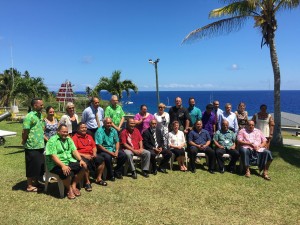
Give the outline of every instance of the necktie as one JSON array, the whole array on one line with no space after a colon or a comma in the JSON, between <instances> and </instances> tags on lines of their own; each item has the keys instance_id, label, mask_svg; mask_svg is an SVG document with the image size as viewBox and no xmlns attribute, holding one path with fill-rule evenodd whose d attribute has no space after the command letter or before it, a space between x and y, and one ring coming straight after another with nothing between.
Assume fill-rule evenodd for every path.
<instances>
[{"instance_id":1,"label":"necktie","mask_svg":"<svg viewBox=\"0 0 300 225\"><path fill-rule=\"evenodd\" d=\"M158 148L158 145L156 135L156 131L153 132L153 137L155 141L155 148Z\"/></svg>"},{"instance_id":2,"label":"necktie","mask_svg":"<svg viewBox=\"0 0 300 225\"><path fill-rule=\"evenodd\" d=\"M96 110L95 113L95 118L97 123L98 129L101 125L100 124L99 118L97 114L98 114L98 110Z\"/></svg>"}]
</instances>

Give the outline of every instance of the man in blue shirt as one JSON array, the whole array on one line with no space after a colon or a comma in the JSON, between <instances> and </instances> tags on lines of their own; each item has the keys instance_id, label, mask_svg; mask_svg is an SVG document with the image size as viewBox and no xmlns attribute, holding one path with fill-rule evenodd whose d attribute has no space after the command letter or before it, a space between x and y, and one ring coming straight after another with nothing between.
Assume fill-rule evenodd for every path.
<instances>
[{"instance_id":1,"label":"man in blue shirt","mask_svg":"<svg viewBox=\"0 0 300 225\"><path fill-rule=\"evenodd\" d=\"M89 134L95 139L95 134L97 130L99 127L103 126L104 112L104 110L99 106L100 104L100 102L98 98L97 97L93 97L91 101L91 105L84 110L82 114L82 118L81 122L85 123L87 127L88 131L86 132Z\"/></svg>"},{"instance_id":2,"label":"man in blue shirt","mask_svg":"<svg viewBox=\"0 0 300 225\"><path fill-rule=\"evenodd\" d=\"M209 146L211 142L211 138L207 130L202 129L202 121L200 120L195 122L194 129L189 133L188 138L188 142L190 146L188 150L188 157L190 158L190 162L191 172L194 173L196 172L196 168L195 164L196 156L198 152L204 152L208 158L208 171L213 174L214 174L214 166L216 158L215 155L215 151L210 147Z\"/></svg>"},{"instance_id":3,"label":"man in blue shirt","mask_svg":"<svg viewBox=\"0 0 300 225\"><path fill-rule=\"evenodd\" d=\"M202 116L202 113L200 109L195 106L195 99L192 97L190 97L189 100L189 105L188 110L190 117L190 127L194 127L192 126L194 125L196 121L201 120Z\"/></svg>"}]
</instances>

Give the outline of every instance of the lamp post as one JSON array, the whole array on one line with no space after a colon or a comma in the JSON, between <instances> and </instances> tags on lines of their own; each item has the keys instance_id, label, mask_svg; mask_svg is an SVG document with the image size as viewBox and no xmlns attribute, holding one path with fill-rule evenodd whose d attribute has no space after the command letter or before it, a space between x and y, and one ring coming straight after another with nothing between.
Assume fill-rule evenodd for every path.
<instances>
[{"instance_id":1,"label":"lamp post","mask_svg":"<svg viewBox=\"0 0 300 225\"><path fill-rule=\"evenodd\" d=\"M154 61L151 59L150 59L147 61L155 66L156 84L156 88L157 102L157 107L160 103L159 91L158 80L158 72L157 65L160 59L159 58Z\"/></svg>"}]
</instances>

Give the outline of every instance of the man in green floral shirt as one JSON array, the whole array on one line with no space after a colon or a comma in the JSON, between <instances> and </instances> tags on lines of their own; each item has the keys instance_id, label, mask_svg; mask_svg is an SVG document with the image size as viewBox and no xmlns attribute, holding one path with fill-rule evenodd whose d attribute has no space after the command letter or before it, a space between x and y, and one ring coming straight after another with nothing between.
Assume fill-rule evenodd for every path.
<instances>
[{"instance_id":1,"label":"man in green floral shirt","mask_svg":"<svg viewBox=\"0 0 300 225\"><path fill-rule=\"evenodd\" d=\"M37 192L39 186L38 182L38 178L42 176L44 172L44 158L43 154L44 150L44 124L41 117L41 113L43 109L43 103L42 99L36 98L31 100L32 111L28 113L24 119L23 124L22 141L22 145L24 145L25 151L25 163L26 167L27 187L27 192Z\"/></svg>"},{"instance_id":2,"label":"man in green floral shirt","mask_svg":"<svg viewBox=\"0 0 300 225\"><path fill-rule=\"evenodd\" d=\"M50 172L58 175L62 179L63 183L67 190L67 196L70 200L81 195L80 191L75 186L82 180L85 170L87 166L76 149L76 147L72 139L68 135L68 129L66 125L62 124L58 127L57 134L51 137L47 143L46 148L46 160L47 168ZM71 177L74 173L74 179L71 179Z\"/></svg>"},{"instance_id":3,"label":"man in green floral shirt","mask_svg":"<svg viewBox=\"0 0 300 225\"><path fill-rule=\"evenodd\" d=\"M117 104L118 102L118 97L115 95L114 94L111 98L111 105L107 107L106 106L105 113L105 117L107 118L111 118L113 123L112 122L112 127L116 129L119 133L121 131L124 120L124 118L125 114L121 106Z\"/></svg>"}]
</instances>

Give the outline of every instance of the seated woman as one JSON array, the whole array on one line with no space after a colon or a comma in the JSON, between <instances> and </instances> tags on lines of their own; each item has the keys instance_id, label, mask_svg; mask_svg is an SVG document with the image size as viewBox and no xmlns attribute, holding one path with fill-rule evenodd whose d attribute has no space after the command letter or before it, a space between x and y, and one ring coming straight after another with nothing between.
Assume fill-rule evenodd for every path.
<instances>
[{"instance_id":1,"label":"seated woman","mask_svg":"<svg viewBox=\"0 0 300 225\"><path fill-rule=\"evenodd\" d=\"M169 146L170 150L175 156L180 168L180 171L184 171L183 172L187 171L187 169L184 163L185 159L185 154L186 140L183 132L179 130L179 123L178 121L174 121L172 124L172 130L173 131L169 132Z\"/></svg>"},{"instance_id":2,"label":"seated woman","mask_svg":"<svg viewBox=\"0 0 300 225\"><path fill-rule=\"evenodd\" d=\"M257 164L259 168L260 172L263 171L262 177L267 180L272 179L268 175L268 170L271 163L273 159L271 152L266 147L266 139L263 134L259 129L254 128L254 121L250 120L245 128L239 131L238 136L238 143L241 145L239 150L242 164L245 166L246 170L245 176L248 178L250 177L250 168L249 170L251 164Z\"/></svg>"},{"instance_id":3,"label":"seated woman","mask_svg":"<svg viewBox=\"0 0 300 225\"><path fill-rule=\"evenodd\" d=\"M154 117L153 115L147 112L147 106L145 105L141 105L140 108L140 112L136 114L134 118L136 126L136 127L140 132L141 134L147 129L150 127L150 121L155 118Z\"/></svg>"},{"instance_id":4,"label":"seated woman","mask_svg":"<svg viewBox=\"0 0 300 225\"><path fill-rule=\"evenodd\" d=\"M50 138L46 146L46 161L47 167L50 172L58 175L62 181L64 185L67 190L67 197L70 199L74 199L82 194L80 192L75 186L82 180L85 170L87 167L86 163L84 162L76 149L74 143L68 134L68 129L66 125L62 124L58 128L57 134ZM71 177L74 173L74 177L72 180Z\"/></svg>"}]
</instances>

